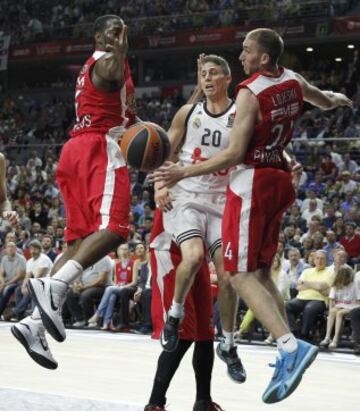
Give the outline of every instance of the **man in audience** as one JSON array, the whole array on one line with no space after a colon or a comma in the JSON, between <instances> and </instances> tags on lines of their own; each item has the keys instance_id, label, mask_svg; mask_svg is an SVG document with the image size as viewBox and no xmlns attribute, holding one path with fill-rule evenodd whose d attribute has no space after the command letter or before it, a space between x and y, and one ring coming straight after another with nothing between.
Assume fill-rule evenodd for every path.
<instances>
[{"instance_id":1,"label":"man in audience","mask_svg":"<svg viewBox=\"0 0 360 411\"><path fill-rule=\"evenodd\" d=\"M152 293L151 280L152 282L150 265L146 263L142 268L140 272L140 279L138 284L137 289L133 297L135 303L140 303L142 312L142 320L140 328L138 330L139 333L144 334L152 334L151 305Z\"/></svg>"},{"instance_id":2,"label":"man in audience","mask_svg":"<svg viewBox=\"0 0 360 411\"><path fill-rule=\"evenodd\" d=\"M75 281L70 291L68 292L65 303L73 318L73 327L84 327L89 319L94 315L94 301L98 302L101 298L104 292L105 287L112 284L112 265L110 257L106 256L84 271L79 279Z\"/></svg>"},{"instance_id":3,"label":"man in audience","mask_svg":"<svg viewBox=\"0 0 360 411\"><path fill-rule=\"evenodd\" d=\"M321 219L324 217L320 208L318 208L316 199L311 199L308 204L308 208L303 211L302 214L302 218L304 218L306 220L308 227L313 216L317 216Z\"/></svg>"},{"instance_id":4,"label":"man in audience","mask_svg":"<svg viewBox=\"0 0 360 411\"><path fill-rule=\"evenodd\" d=\"M360 263L360 236L355 233L356 226L355 223L349 222L345 224L345 236L340 239L340 243L345 249L348 254L349 258L349 263L352 265Z\"/></svg>"},{"instance_id":5,"label":"man in audience","mask_svg":"<svg viewBox=\"0 0 360 411\"><path fill-rule=\"evenodd\" d=\"M339 246L340 245L336 240L336 236L334 231L332 230L327 230L326 234L326 238L327 244L324 248L327 254L327 265L330 266L334 261L333 254L333 250Z\"/></svg>"},{"instance_id":6,"label":"man in audience","mask_svg":"<svg viewBox=\"0 0 360 411\"><path fill-rule=\"evenodd\" d=\"M53 248L53 239L50 235L46 234L44 235L43 236L41 242L42 243L43 253L47 255L50 258L53 263L55 259L57 255L57 254Z\"/></svg>"},{"instance_id":7,"label":"man in audience","mask_svg":"<svg viewBox=\"0 0 360 411\"><path fill-rule=\"evenodd\" d=\"M335 272L326 267L326 261L327 257L326 252L322 250L318 250L315 254L315 267L306 269L302 273L298 281L298 295L293 299L286 303L286 310L291 330L296 331L295 318L303 312L303 316L300 333L301 338L309 340L310 336L310 331L317 317L325 312L328 298L327 297L335 277Z\"/></svg>"},{"instance_id":8,"label":"man in audience","mask_svg":"<svg viewBox=\"0 0 360 411\"><path fill-rule=\"evenodd\" d=\"M309 203L313 200L315 200L316 204L316 209L320 209L322 212L323 208L323 201L319 198L316 195L316 191L312 189L309 189L307 192L307 197L303 202L301 205L301 209L300 210L302 213L309 208Z\"/></svg>"},{"instance_id":9,"label":"man in audience","mask_svg":"<svg viewBox=\"0 0 360 411\"><path fill-rule=\"evenodd\" d=\"M14 242L9 241L6 246L5 253L1 260L0 269L0 316L2 315L12 295L14 294L15 290L25 276L26 262L25 258L20 254L17 253L16 247Z\"/></svg>"},{"instance_id":10,"label":"man in audience","mask_svg":"<svg viewBox=\"0 0 360 411\"><path fill-rule=\"evenodd\" d=\"M30 252L31 258L27 261L26 266L26 275L24 281L17 287L15 292L16 302L15 308L13 313L19 320L23 318L28 307L31 301L31 297L28 292L27 285L28 281L32 278L39 278L48 276L53 265L52 261L45 255L42 251L41 243L37 240L33 240L30 244Z\"/></svg>"},{"instance_id":11,"label":"man in audience","mask_svg":"<svg viewBox=\"0 0 360 411\"><path fill-rule=\"evenodd\" d=\"M286 272L289 278L290 282L290 297L295 298L298 293L298 289L297 289L299 277L303 272L306 269L310 267L310 265L305 263L301 258L300 250L296 248L291 248L288 252L288 259L290 264Z\"/></svg>"}]
</instances>

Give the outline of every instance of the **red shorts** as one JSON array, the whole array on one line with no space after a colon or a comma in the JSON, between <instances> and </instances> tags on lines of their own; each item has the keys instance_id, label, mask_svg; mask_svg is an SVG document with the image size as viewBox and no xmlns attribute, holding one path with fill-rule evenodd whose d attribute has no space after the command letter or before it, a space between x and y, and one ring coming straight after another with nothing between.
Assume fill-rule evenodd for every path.
<instances>
[{"instance_id":1,"label":"red shorts","mask_svg":"<svg viewBox=\"0 0 360 411\"><path fill-rule=\"evenodd\" d=\"M164 232L162 222L162 214L160 210L157 210L155 216L152 232L152 236L150 252L150 257L152 273L152 308L153 338L159 338L164 322L165 315L171 305L174 293L175 279L175 271L181 260L181 253L175 243L171 241L171 237ZM193 285L189 292L184 305L185 311L185 317L181 324L181 328L179 334L181 339L193 341L214 340L213 313L212 298L210 284L210 276L206 259L204 259L203 265L197 274Z\"/></svg>"},{"instance_id":2,"label":"red shorts","mask_svg":"<svg viewBox=\"0 0 360 411\"><path fill-rule=\"evenodd\" d=\"M130 187L128 172L117 141L108 136L98 133L88 133L71 139L64 145L60 157L56 175L56 179L63 197L66 211L66 218L65 241L71 241L83 238L100 229L108 229L126 239L129 231Z\"/></svg>"},{"instance_id":3,"label":"red shorts","mask_svg":"<svg viewBox=\"0 0 360 411\"><path fill-rule=\"evenodd\" d=\"M227 197L222 224L222 232L224 263L225 270L232 272L251 272L261 268L270 267L277 248L281 222L283 214L295 200L295 192L293 187L290 173L285 171L271 168L249 168L235 170L231 174L227 191Z\"/></svg>"}]
</instances>

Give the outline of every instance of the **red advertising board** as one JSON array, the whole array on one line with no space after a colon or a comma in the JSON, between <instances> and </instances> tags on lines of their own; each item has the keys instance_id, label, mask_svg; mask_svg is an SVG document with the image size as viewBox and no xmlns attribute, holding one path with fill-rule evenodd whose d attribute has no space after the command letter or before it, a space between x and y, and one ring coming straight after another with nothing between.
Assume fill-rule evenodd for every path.
<instances>
[{"instance_id":1,"label":"red advertising board","mask_svg":"<svg viewBox=\"0 0 360 411\"><path fill-rule=\"evenodd\" d=\"M360 31L360 16L348 16L350 17L336 18L335 20L334 29L335 33L342 34L350 34L359 33Z\"/></svg>"}]
</instances>

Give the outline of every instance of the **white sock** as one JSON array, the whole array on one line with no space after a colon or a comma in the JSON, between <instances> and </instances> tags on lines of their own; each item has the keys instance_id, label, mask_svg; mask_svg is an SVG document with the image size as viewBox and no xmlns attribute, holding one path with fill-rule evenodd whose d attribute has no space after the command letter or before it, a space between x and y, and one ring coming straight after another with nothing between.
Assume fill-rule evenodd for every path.
<instances>
[{"instance_id":1,"label":"white sock","mask_svg":"<svg viewBox=\"0 0 360 411\"><path fill-rule=\"evenodd\" d=\"M35 307L31 315L31 319L36 321L37 320L41 320L41 317L38 307Z\"/></svg>"},{"instance_id":2,"label":"white sock","mask_svg":"<svg viewBox=\"0 0 360 411\"><path fill-rule=\"evenodd\" d=\"M173 317L176 318L183 318L184 316L184 304L182 303L178 303L173 300L172 303L172 304L169 310L168 315Z\"/></svg>"},{"instance_id":3,"label":"white sock","mask_svg":"<svg viewBox=\"0 0 360 411\"><path fill-rule=\"evenodd\" d=\"M223 334L225 338L226 339L222 342L221 347L224 350L229 351L232 346L233 348L234 344L234 333L232 332L228 332L224 330L223 329Z\"/></svg>"},{"instance_id":4,"label":"white sock","mask_svg":"<svg viewBox=\"0 0 360 411\"><path fill-rule=\"evenodd\" d=\"M52 278L52 279L59 280L68 284L72 283L79 276L80 276L83 271L83 267L77 262L74 260L68 260L64 265Z\"/></svg>"},{"instance_id":5,"label":"white sock","mask_svg":"<svg viewBox=\"0 0 360 411\"><path fill-rule=\"evenodd\" d=\"M295 337L292 333L288 333L277 339L277 346L279 350L282 350L286 352L291 353L297 350L298 345L297 341Z\"/></svg>"}]
</instances>

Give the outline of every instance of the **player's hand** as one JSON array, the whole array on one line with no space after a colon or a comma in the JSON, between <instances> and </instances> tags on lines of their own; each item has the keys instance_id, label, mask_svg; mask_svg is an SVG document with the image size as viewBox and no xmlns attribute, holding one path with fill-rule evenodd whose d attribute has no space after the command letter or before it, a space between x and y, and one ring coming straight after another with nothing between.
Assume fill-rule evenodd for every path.
<instances>
[{"instance_id":1,"label":"player's hand","mask_svg":"<svg viewBox=\"0 0 360 411\"><path fill-rule=\"evenodd\" d=\"M337 107L343 106L352 108L353 106L353 102L345 95L341 93L334 93L334 95Z\"/></svg>"},{"instance_id":2,"label":"player's hand","mask_svg":"<svg viewBox=\"0 0 360 411\"><path fill-rule=\"evenodd\" d=\"M136 301L136 303L140 302L142 291L140 290L138 291L136 291L133 297L135 303Z\"/></svg>"},{"instance_id":3,"label":"player's hand","mask_svg":"<svg viewBox=\"0 0 360 411\"><path fill-rule=\"evenodd\" d=\"M297 162L296 160L292 160L290 164L289 163L291 174L292 172L292 180L295 190L297 190L299 186L301 177L303 171L303 167L301 163Z\"/></svg>"},{"instance_id":4,"label":"player's hand","mask_svg":"<svg viewBox=\"0 0 360 411\"><path fill-rule=\"evenodd\" d=\"M165 212L170 211L173 209L172 201L173 201L170 190L166 187L159 189L155 186L155 194L154 198L155 200L156 206Z\"/></svg>"},{"instance_id":5,"label":"player's hand","mask_svg":"<svg viewBox=\"0 0 360 411\"><path fill-rule=\"evenodd\" d=\"M201 73L203 62L205 55L205 53L200 53L197 60L197 88L201 89Z\"/></svg>"},{"instance_id":6,"label":"player's hand","mask_svg":"<svg viewBox=\"0 0 360 411\"><path fill-rule=\"evenodd\" d=\"M3 219L7 220L11 226L15 226L19 223L19 219L18 215L16 211L4 211L3 214Z\"/></svg>"},{"instance_id":7,"label":"player's hand","mask_svg":"<svg viewBox=\"0 0 360 411\"><path fill-rule=\"evenodd\" d=\"M128 50L128 39L127 35L128 31L128 27L124 24L124 25L121 31L118 36L115 37L115 40L113 44L107 43L105 46L105 50L108 52L112 52L117 55L126 55Z\"/></svg>"},{"instance_id":8,"label":"player's hand","mask_svg":"<svg viewBox=\"0 0 360 411\"><path fill-rule=\"evenodd\" d=\"M178 165L170 161L166 161L163 166L157 169L153 174L150 180L155 183L159 183L158 188L161 189L165 187L170 187L175 184L179 181L184 178L185 174L184 171L184 167Z\"/></svg>"}]
</instances>

